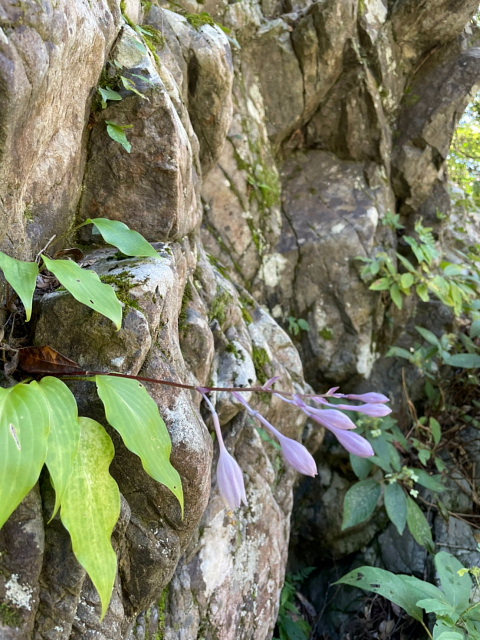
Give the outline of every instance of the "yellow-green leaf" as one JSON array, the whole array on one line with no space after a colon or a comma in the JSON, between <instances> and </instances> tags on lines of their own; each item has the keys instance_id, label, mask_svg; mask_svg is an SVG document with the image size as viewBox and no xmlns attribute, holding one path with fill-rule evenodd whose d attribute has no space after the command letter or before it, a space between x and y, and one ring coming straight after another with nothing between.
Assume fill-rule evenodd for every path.
<instances>
[{"instance_id":1,"label":"yellow-green leaf","mask_svg":"<svg viewBox=\"0 0 480 640\"><path fill-rule=\"evenodd\" d=\"M120 221L103 218L97 218L93 219L88 219L81 226L91 223L96 227L106 242L117 247L123 253L128 256L147 257L158 257L158 253L146 239L138 232L130 229L127 225Z\"/></svg>"},{"instance_id":2,"label":"yellow-green leaf","mask_svg":"<svg viewBox=\"0 0 480 640\"><path fill-rule=\"evenodd\" d=\"M64 287L80 302L100 313L113 321L117 328L120 329L122 321L122 304L118 299L113 288L109 285L102 283L99 277L95 272L83 269L79 265L72 261L68 260L53 260L46 257L42 256L46 266L57 278Z\"/></svg>"},{"instance_id":3,"label":"yellow-green leaf","mask_svg":"<svg viewBox=\"0 0 480 640\"><path fill-rule=\"evenodd\" d=\"M37 481L46 458L49 429L49 410L43 394L37 382L28 384L18 384L8 389L0 389L0 528L3 525Z\"/></svg>"},{"instance_id":4,"label":"yellow-green leaf","mask_svg":"<svg viewBox=\"0 0 480 640\"><path fill-rule=\"evenodd\" d=\"M145 470L150 476L170 489L177 498L183 511L183 495L181 479L178 473L170 462L171 444L170 436L156 404L142 384L135 380L118 377L97 375L95 379L99 396L104 404L107 420L120 434L127 448L140 457Z\"/></svg>"},{"instance_id":5,"label":"yellow-green leaf","mask_svg":"<svg viewBox=\"0 0 480 640\"><path fill-rule=\"evenodd\" d=\"M0 268L3 272L6 279L15 291L21 300L24 306L26 314L26 320L29 321L31 317L33 296L36 285L36 279L39 272L38 265L34 262L26 262L14 259L0 251Z\"/></svg>"},{"instance_id":6,"label":"yellow-green leaf","mask_svg":"<svg viewBox=\"0 0 480 640\"><path fill-rule=\"evenodd\" d=\"M111 544L111 536L120 514L120 493L116 483L109 473L109 466L114 455L114 448L110 437L100 423L82 416L79 420L81 434L79 447L73 472L63 497L61 507L61 520L71 536L73 551L79 563L84 567L100 595L102 606L102 618L106 614L111 598L116 575L117 559Z\"/></svg>"},{"instance_id":7,"label":"yellow-green leaf","mask_svg":"<svg viewBox=\"0 0 480 640\"><path fill-rule=\"evenodd\" d=\"M40 384L49 408L50 418L50 430L46 460L46 464L50 474L52 484L55 490L55 505L51 518L54 517L61 503L73 470L80 439L80 425L78 421L77 404L75 398L67 386L59 379L52 377L46 377L41 380Z\"/></svg>"}]
</instances>

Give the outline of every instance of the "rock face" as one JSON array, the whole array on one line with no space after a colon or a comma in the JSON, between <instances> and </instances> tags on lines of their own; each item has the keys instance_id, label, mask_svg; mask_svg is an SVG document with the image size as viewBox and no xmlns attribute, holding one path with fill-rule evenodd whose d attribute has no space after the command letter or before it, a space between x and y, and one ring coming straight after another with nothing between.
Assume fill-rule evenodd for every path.
<instances>
[{"instance_id":1,"label":"rock face","mask_svg":"<svg viewBox=\"0 0 480 640\"><path fill-rule=\"evenodd\" d=\"M380 358L385 334L391 341L406 328L414 308L397 315L360 279L360 258L370 258L381 244L394 254L398 237L384 222L388 212L399 212L407 229L418 215L437 225L436 210L449 208L444 164L453 130L480 75L480 56L471 19L478 1L304 0L185 3L177 14L153 2L109 0L0 0L0 249L9 255L30 261L48 244L51 255L76 239L87 245L97 239L83 229L75 239L73 227L88 218L105 217L125 222L156 245L158 258L124 260L112 250L98 247L87 254L85 267L129 283L122 330L59 290L37 297L32 326L21 335L31 343L49 344L87 369L107 370L204 386L253 386L278 375L280 388L292 391L330 382L356 388L370 378L394 390L392 362ZM0 636L6 640L150 639L266 640L272 636L285 569L295 477L273 445L226 391L213 396L229 450L236 456L245 474L248 506L232 516L225 511L212 473L218 454L208 432L211 421L198 393L154 384L149 388L173 438L172 462L181 475L185 494L184 519L172 495L144 472L139 461L112 432L116 453L111 469L122 493L122 512L112 539L120 564L111 605L102 621L98 594L72 554L69 538L58 517L49 522L53 496L47 472L0 531ZM304 425L300 415L277 398L250 397L251 405L289 437L299 438ZM86 383L73 385L82 415L104 420L99 403ZM98 87L109 95L102 105ZM203 10L231 31L226 33ZM348 553L348 539L337 553ZM293 340L283 329L293 325ZM318 449L322 436L310 439Z\"/></svg>"}]
</instances>

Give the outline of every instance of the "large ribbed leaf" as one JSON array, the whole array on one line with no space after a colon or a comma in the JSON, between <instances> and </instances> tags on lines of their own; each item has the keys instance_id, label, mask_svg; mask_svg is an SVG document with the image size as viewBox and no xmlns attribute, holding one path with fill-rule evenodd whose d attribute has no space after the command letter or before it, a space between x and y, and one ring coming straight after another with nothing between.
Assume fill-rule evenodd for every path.
<instances>
[{"instance_id":1,"label":"large ribbed leaf","mask_svg":"<svg viewBox=\"0 0 480 640\"><path fill-rule=\"evenodd\" d=\"M0 251L0 268L3 272L6 279L15 291L21 300L24 306L26 314L26 320L29 321L31 316L33 295L36 285L36 279L39 272L38 265L34 262L26 262L14 259Z\"/></svg>"},{"instance_id":2,"label":"large ribbed leaf","mask_svg":"<svg viewBox=\"0 0 480 640\"><path fill-rule=\"evenodd\" d=\"M143 256L158 257L157 251L147 241L140 233L130 229L127 225L120 221L101 218L87 219L84 224L92 223L98 230L106 242L115 246L123 253L129 256Z\"/></svg>"},{"instance_id":3,"label":"large ribbed leaf","mask_svg":"<svg viewBox=\"0 0 480 640\"><path fill-rule=\"evenodd\" d=\"M36 381L29 384L19 384L8 389L0 389L0 527L3 525L37 481L46 458L49 429L49 411L44 395Z\"/></svg>"},{"instance_id":4,"label":"large ribbed leaf","mask_svg":"<svg viewBox=\"0 0 480 640\"><path fill-rule=\"evenodd\" d=\"M111 544L111 535L120 514L120 493L116 483L109 473L109 466L114 454L114 448L110 437L99 423L90 418L78 418L81 432L80 443L73 472L63 497L61 505L61 520L71 536L73 552L81 565L85 568L100 596L102 604L102 619L108 609L116 576L117 558Z\"/></svg>"},{"instance_id":5,"label":"large ribbed leaf","mask_svg":"<svg viewBox=\"0 0 480 640\"><path fill-rule=\"evenodd\" d=\"M118 377L97 375L96 382L99 396L104 404L107 420L120 434L127 448L139 456L146 472L156 480L169 488L178 499L183 510L183 494L180 476L170 462L171 444L170 437L163 420L160 415L156 404L142 384L135 380Z\"/></svg>"},{"instance_id":6,"label":"large ribbed leaf","mask_svg":"<svg viewBox=\"0 0 480 640\"><path fill-rule=\"evenodd\" d=\"M80 426L78 419L77 403L74 396L66 385L58 379L53 377L46 377L41 380L40 385L48 404L50 415L50 430L47 453L46 462L50 475L52 484L55 490L55 506L51 517L53 518L59 507L74 467L75 458L78 451L80 436Z\"/></svg>"},{"instance_id":7,"label":"large ribbed leaf","mask_svg":"<svg viewBox=\"0 0 480 640\"><path fill-rule=\"evenodd\" d=\"M43 255L42 257L46 266L57 278L62 285L80 302L100 313L113 321L117 328L120 329L122 321L122 305L111 286L101 282L99 277L95 272L84 269L74 262L69 260L52 260Z\"/></svg>"}]
</instances>

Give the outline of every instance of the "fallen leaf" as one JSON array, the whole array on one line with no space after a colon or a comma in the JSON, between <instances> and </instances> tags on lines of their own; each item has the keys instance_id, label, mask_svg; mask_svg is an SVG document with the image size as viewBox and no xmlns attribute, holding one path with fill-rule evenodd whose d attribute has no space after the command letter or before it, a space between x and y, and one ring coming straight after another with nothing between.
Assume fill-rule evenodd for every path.
<instances>
[{"instance_id":1,"label":"fallen leaf","mask_svg":"<svg viewBox=\"0 0 480 640\"><path fill-rule=\"evenodd\" d=\"M69 374L82 370L82 367L72 360L68 358L46 344L45 346L36 347L27 347L19 349L19 367L24 371L29 373Z\"/></svg>"}]
</instances>

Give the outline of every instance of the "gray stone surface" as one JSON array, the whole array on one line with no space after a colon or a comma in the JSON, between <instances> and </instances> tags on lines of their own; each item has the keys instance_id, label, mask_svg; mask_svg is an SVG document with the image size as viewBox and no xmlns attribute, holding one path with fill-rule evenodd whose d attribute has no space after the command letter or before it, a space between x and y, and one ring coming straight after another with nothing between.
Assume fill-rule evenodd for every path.
<instances>
[{"instance_id":1,"label":"gray stone surface","mask_svg":"<svg viewBox=\"0 0 480 640\"><path fill-rule=\"evenodd\" d=\"M125 222L158 244L159 259L122 260L109 249L98 249L89 267L106 276L127 274L133 285L121 330L60 291L36 299L33 326L26 329L17 313L11 339L47 343L86 366L204 385L257 384L277 374L284 390L306 389L303 376L321 389L329 381L354 387L374 380L384 391L399 390L399 365L392 360L375 364L387 344L398 340L408 349L416 316L430 312L413 304L398 313L383 295L370 292L359 276L358 256L370 257L382 246L394 254L399 238L381 223L387 211L400 212L409 232L418 214L431 221L437 209L448 209L444 164L451 134L479 74L474 28L464 29L477 7L477 1L293 0L185 1L183 16L152 3L114 0L0 0L0 248L9 254L30 260L56 235L49 252L67 246L76 223L88 217L105 216ZM71 553L69 538L58 519L47 522L53 497L47 474L0 532L0 614L0 635L8 640L149 640L153 637L268 640L272 635L286 563L295 476L272 445L226 392L213 395L229 450L234 452L244 470L249 506L232 516L225 513L211 470L217 454L206 426L211 424L197 393L155 385L150 388L173 439L172 462L182 475L186 499L184 520L172 495L146 475L139 462L112 431L117 454L110 468L122 491L122 513L112 538L120 564L110 609L101 622L98 595ZM317 492L300 504L298 522L304 525L311 551L339 558L365 545L387 522L378 517L356 531L340 532L340 504L350 481L322 461L322 476L301 488ZM302 416L279 400L251 394L252 405L288 436L299 438L304 427ZM85 382L74 385L82 414L101 417L100 405ZM468 546L472 537L457 524L436 522L437 536L448 545L457 533ZM125 126L131 153L107 135L106 120ZM205 11L233 31L227 35L215 24L194 25L188 13ZM117 89L123 98L101 109L97 87ZM290 317L308 320L309 329L292 338L284 330ZM153 52L135 24L143 21L157 30ZM310 431L308 441L319 457L325 456L321 431ZM141 96L124 86L121 76L134 83ZM86 244L93 239L84 228L77 238Z\"/></svg>"}]
</instances>

